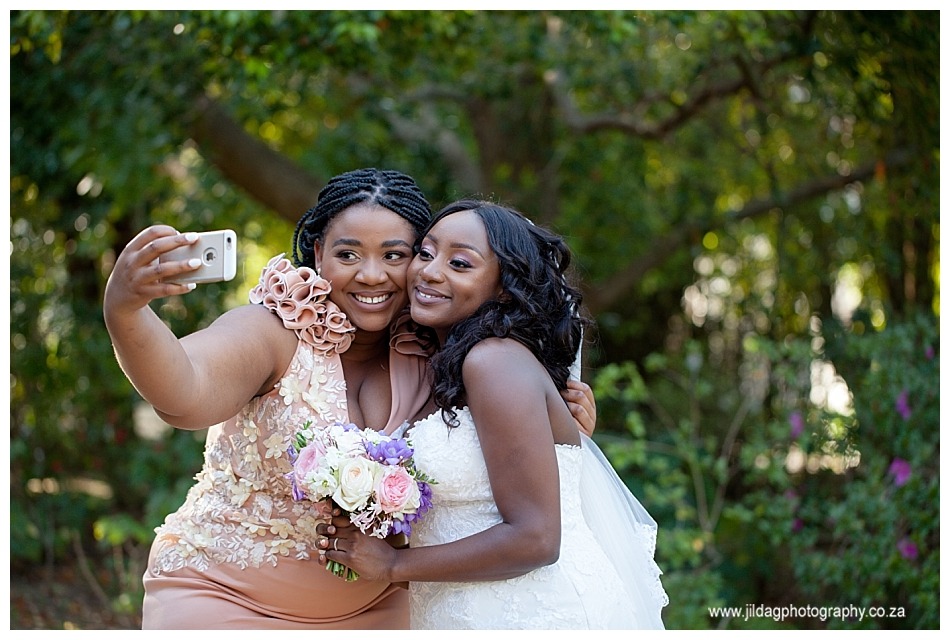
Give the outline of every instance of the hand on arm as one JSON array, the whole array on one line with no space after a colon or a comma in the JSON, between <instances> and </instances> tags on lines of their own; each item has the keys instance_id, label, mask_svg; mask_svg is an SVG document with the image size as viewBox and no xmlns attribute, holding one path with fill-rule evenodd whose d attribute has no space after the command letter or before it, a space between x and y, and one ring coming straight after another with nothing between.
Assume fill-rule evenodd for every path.
<instances>
[{"instance_id":1,"label":"hand on arm","mask_svg":"<svg viewBox=\"0 0 950 640\"><path fill-rule=\"evenodd\" d=\"M568 388L561 392L574 418L579 430L587 436L591 438L596 428L596 405L591 387L583 381L569 380L567 384Z\"/></svg>"}]
</instances>

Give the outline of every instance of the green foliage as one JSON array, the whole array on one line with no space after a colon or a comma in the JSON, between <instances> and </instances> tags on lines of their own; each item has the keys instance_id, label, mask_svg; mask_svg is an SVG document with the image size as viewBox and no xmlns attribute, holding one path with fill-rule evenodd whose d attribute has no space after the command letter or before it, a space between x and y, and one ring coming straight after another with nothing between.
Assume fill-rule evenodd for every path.
<instances>
[{"instance_id":1,"label":"green foliage","mask_svg":"<svg viewBox=\"0 0 950 640\"><path fill-rule=\"evenodd\" d=\"M735 368L705 365L699 345L690 344L677 355L654 355L646 361L647 380L632 363L605 365L594 380L601 424L623 422L632 439L597 434L612 461L660 525L657 556L671 600L664 617L668 628L740 627L883 629L936 628L939 624L939 441L938 344L936 318L923 316L896 323L879 333L842 336L832 351L841 370L857 372L848 382L854 408L843 411L813 402L816 383L811 374L825 353L815 352L810 340L746 339L742 363ZM860 620L835 617L773 620L714 617L708 611L715 607L745 607L748 603L773 607L789 606L862 607L870 613ZM902 462L910 471L906 481L901 474Z\"/></svg>"},{"instance_id":2,"label":"green foliage","mask_svg":"<svg viewBox=\"0 0 950 640\"><path fill-rule=\"evenodd\" d=\"M857 373L848 381L853 393L855 422L854 447L861 455L861 465L848 474L845 484L819 491L808 485L800 487L796 513L803 535L792 535L787 543L797 558L796 577L803 589L828 601L832 599L869 607L883 607L889 616L895 607L894 617L867 619L861 623L834 621L831 628L901 628L932 629L939 628L939 433L939 342L936 318L924 315L890 326L883 332L858 337L847 334L838 347L844 367ZM902 465L906 465L907 478L903 477Z\"/></svg>"},{"instance_id":3,"label":"green foliage","mask_svg":"<svg viewBox=\"0 0 950 640\"><path fill-rule=\"evenodd\" d=\"M239 232L241 261L237 280L154 305L178 336L202 327L228 307L242 303L267 258L290 247L291 223L251 199L262 186L252 165L243 180L223 171L192 130L196 115L212 99L254 140L265 143L320 180L357 166L393 166L416 176L435 206L474 193L507 201L567 236L597 324L598 348L588 353L598 381L599 437L628 482L661 521L660 557L672 596L670 627L789 625L709 618L705 606L847 597L907 604L907 618L864 624L928 627L936 617L936 522L927 506L936 502L935 437L935 399L936 361L910 357L913 340L938 341L931 323L899 320L939 309L939 12L803 11L45 11L11 11L11 546L13 566L64 559L75 531L105 553L124 550L114 569L136 572L134 547L181 501L200 462L200 434L173 432L149 441L132 428L139 399L115 363L100 311L103 286L118 252L141 228L160 221L187 231L229 226ZM854 394L853 413L838 413L810 399L814 360L831 362ZM896 488L886 470L896 457L909 462L912 478ZM839 474L822 463L860 454L860 465ZM906 389L913 414L908 421L893 412L895 397ZM859 296L854 315L833 308L841 291ZM915 561L894 554L897 535L918 546ZM885 565L890 577L859 596L860 582L879 573ZM838 313L847 326L818 322Z\"/></svg>"}]
</instances>

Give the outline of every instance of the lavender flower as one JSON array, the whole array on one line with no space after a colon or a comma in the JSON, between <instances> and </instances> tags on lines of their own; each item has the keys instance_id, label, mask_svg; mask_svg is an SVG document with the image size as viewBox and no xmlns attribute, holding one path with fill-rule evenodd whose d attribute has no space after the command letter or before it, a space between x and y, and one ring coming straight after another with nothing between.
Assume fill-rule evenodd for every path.
<instances>
[{"instance_id":1,"label":"lavender flower","mask_svg":"<svg viewBox=\"0 0 950 640\"><path fill-rule=\"evenodd\" d=\"M803 433L805 425L803 417L799 411L795 411L789 416L790 432L790 436L793 440L798 438Z\"/></svg>"},{"instance_id":2,"label":"lavender flower","mask_svg":"<svg viewBox=\"0 0 950 640\"><path fill-rule=\"evenodd\" d=\"M902 486L907 482L911 474L911 466L909 462L901 458L894 458L889 468L889 472L894 478L894 482L895 486Z\"/></svg>"},{"instance_id":3,"label":"lavender flower","mask_svg":"<svg viewBox=\"0 0 950 640\"><path fill-rule=\"evenodd\" d=\"M905 421L909 420L912 412L909 403L909 395L907 389L901 391L896 400L895 407L897 411Z\"/></svg>"},{"instance_id":4,"label":"lavender flower","mask_svg":"<svg viewBox=\"0 0 950 640\"><path fill-rule=\"evenodd\" d=\"M417 512L418 516L422 515L432 508L432 488L430 484L419 480L418 484L420 491L420 506Z\"/></svg>"},{"instance_id":5,"label":"lavender flower","mask_svg":"<svg viewBox=\"0 0 950 640\"><path fill-rule=\"evenodd\" d=\"M285 477L289 479L291 483L292 495L293 499L298 501L306 499L306 493L298 486L293 468L291 471L285 474ZM292 467L298 456L297 448L292 444L287 450L288 456Z\"/></svg>"},{"instance_id":6,"label":"lavender flower","mask_svg":"<svg viewBox=\"0 0 950 640\"><path fill-rule=\"evenodd\" d=\"M365 443L366 452L368 457L377 462L388 465L398 465L402 462L412 457L414 450L409 446L407 441L403 439L394 439L376 444L369 442Z\"/></svg>"},{"instance_id":7,"label":"lavender flower","mask_svg":"<svg viewBox=\"0 0 950 640\"><path fill-rule=\"evenodd\" d=\"M918 549L915 543L906 537L900 540L897 544L897 547L900 553L905 559L912 560L916 559L918 555Z\"/></svg>"}]
</instances>

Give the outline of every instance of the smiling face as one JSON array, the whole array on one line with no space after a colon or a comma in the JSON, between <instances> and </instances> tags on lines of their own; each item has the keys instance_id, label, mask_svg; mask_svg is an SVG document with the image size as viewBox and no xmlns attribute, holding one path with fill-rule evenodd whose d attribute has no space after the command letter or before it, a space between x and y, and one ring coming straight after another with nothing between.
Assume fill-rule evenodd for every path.
<instances>
[{"instance_id":1,"label":"smiling face","mask_svg":"<svg viewBox=\"0 0 950 640\"><path fill-rule=\"evenodd\" d=\"M412 317L418 323L435 329L443 343L446 335L453 325L473 314L482 303L499 296L502 292L498 260L490 245L484 224L476 212L470 210L449 214L436 223L421 242L419 252L410 264L408 277Z\"/></svg>"},{"instance_id":2,"label":"smiling face","mask_svg":"<svg viewBox=\"0 0 950 640\"><path fill-rule=\"evenodd\" d=\"M321 243L317 242L315 248L315 266L320 269L321 275L332 284L331 300L338 305L357 329L370 332L387 330L394 317L407 305L406 271L413 255L412 247L416 236L409 222L386 208L371 204L357 204L334 216L328 227Z\"/></svg>"}]
</instances>

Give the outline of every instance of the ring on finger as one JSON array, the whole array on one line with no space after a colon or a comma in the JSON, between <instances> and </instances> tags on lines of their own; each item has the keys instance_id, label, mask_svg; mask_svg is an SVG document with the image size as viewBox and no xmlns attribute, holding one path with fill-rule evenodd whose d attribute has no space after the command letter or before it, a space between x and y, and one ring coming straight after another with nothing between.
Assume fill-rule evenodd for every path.
<instances>
[{"instance_id":1,"label":"ring on finger","mask_svg":"<svg viewBox=\"0 0 950 640\"><path fill-rule=\"evenodd\" d=\"M333 549L336 551L338 551L337 543L339 539L335 538L333 540Z\"/></svg>"}]
</instances>

